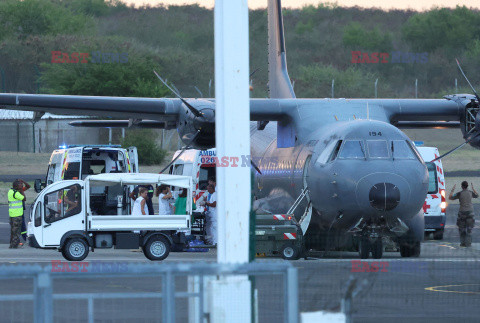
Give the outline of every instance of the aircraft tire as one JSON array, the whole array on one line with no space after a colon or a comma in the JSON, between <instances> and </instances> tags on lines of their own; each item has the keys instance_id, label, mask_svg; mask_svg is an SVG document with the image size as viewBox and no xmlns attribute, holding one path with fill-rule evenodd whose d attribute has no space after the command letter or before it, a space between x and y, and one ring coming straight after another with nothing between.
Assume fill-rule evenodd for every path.
<instances>
[{"instance_id":1,"label":"aircraft tire","mask_svg":"<svg viewBox=\"0 0 480 323\"><path fill-rule=\"evenodd\" d=\"M369 241L368 237L361 237L359 243L359 254L361 259L368 259L371 247L370 241Z\"/></svg>"},{"instance_id":2,"label":"aircraft tire","mask_svg":"<svg viewBox=\"0 0 480 323\"><path fill-rule=\"evenodd\" d=\"M281 253L282 258L286 260L295 260L299 259L300 255L300 251L297 246L296 246L292 244L286 244L282 246Z\"/></svg>"},{"instance_id":3,"label":"aircraft tire","mask_svg":"<svg viewBox=\"0 0 480 323\"><path fill-rule=\"evenodd\" d=\"M171 247L170 243L164 236L156 235L151 237L143 248L144 255L149 259L153 261L159 261L163 260L168 257Z\"/></svg>"},{"instance_id":4,"label":"aircraft tire","mask_svg":"<svg viewBox=\"0 0 480 323\"><path fill-rule=\"evenodd\" d=\"M436 231L433 233L433 236L434 240L443 240L444 230L445 229L441 229Z\"/></svg>"},{"instance_id":5,"label":"aircraft tire","mask_svg":"<svg viewBox=\"0 0 480 323\"><path fill-rule=\"evenodd\" d=\"M82 238L71 238L65 243L62 249L62 254L65 259L71 261L82 261L88 256L89 252L89 247L87 242Z\"/></svg>"},{"instance_id":6,"label":"aircraft tire","mask_svg":"<svg viewBox=\"0 0 480 323\"><path fill-rule=\"evenodd\" d=\"M371 243L372 258L377 259L381 259L383 255L383 245L382 240L383 239L379 238L372 244Z\"/></svg>"}]
</instances>

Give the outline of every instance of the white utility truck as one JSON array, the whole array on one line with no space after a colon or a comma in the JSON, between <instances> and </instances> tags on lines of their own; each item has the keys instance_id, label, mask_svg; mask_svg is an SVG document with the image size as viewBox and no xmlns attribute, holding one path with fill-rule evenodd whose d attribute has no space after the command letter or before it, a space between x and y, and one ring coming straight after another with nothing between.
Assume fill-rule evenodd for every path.
<instances>
[{"instance_id":1,"label":"white utility truck","mask_svg":"<svg viewBox=\"0 0 480 323\"><path fill-rule=\"evenodd\" d=\"M141 247L146 257L151 260L162 260L167 257L173 245L182 245L185 241L185 234L190 234L192 207L192 178L187 176L139 173L109 173L105 174L91 175L82 180L69 180L59 181L49 185L40 193L32 205L28 227L28 237L29 245L36 248L49 249L56 249L62 252L65 259L72 261L80 261L86 258L90 250L97 248L136 249ZM132 216L130 210L129 193L133 186L142 184L163 185L187 188L186 214L178 215L152 215ZM115 195L118 202L116 215L101 214L95 206L98 191L104 191L111 195Z\"/></svg>"}]
</instances>

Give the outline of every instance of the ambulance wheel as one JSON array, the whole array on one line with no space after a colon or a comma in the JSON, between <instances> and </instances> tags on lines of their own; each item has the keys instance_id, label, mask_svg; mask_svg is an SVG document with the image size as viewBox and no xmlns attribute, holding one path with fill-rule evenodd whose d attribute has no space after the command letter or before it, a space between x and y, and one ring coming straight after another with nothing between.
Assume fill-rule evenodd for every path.
<instances>
[{"instance_id":1,"label":"ambulance wheel","mask_svg":"<svg viewBox=\"0 0 480 323\"><path fill-rule=\"evenodd\" d=\"M369 240L368 237L361 237L359 243L359 247L358 247L360 259L368 259L369 257L370 249L370 245L371 245Z\"/></svg>"},{"instance_id":2,"label":"ambulance wheel","mask_svg":"<svg viewBox=\"0 0 480 323\"><path fill-rule=\"evenodd\" d=\"M85 259L89 253L89 247L86 241L82 238L71 238L65 243L62 249L62 254L64 258L70 261L81 261Z\"/></svg>"},{"instance_id":3,"label":"ambulance wheel","mask_svg":"<svg viewBox=\"0 0 480 323\"><path fill-rule=\"evenodd\" d=\"M383 245L382 240L383 239L379 238L371 245L372 257L372 258L377 259L381 259L383 254Z\"/></svg>"},{"instance_id":4,"label":"ambulance wheel","mask_svg":"<svg viewBox=\"0 0 480 323\"><path fill-rule=\"evenodd\" d=\"M435 231L433 234L434 241L435 240L442 240L443 238L444 233L444 229L442 229Z\"/></svg>"},{"instance_id":5,"label":"ambulance wheel","mask_svg":"<svg viewBox=\"0 0 480 323\"><path fill-rule=\"evenodd\" d=\"M144 255L149 259L153 261L159 261L165 259L169 255L171 247L170 242L163 236L158 236L158 235L150 238L146 244L143 248Z\"/></svg>"},{"instance_id":6,"label":"ambulance wheel","mask_svg":"<svg viewBox=\"0 0 480 323\"><path fill-rule=\"evenodd\" d=\"M288 260L295 260L299 259L300 255L300 250L294 245L289 244L285 244L282 248L281 251L281 255L283 259Z\"/></svg>"}]
</instances>

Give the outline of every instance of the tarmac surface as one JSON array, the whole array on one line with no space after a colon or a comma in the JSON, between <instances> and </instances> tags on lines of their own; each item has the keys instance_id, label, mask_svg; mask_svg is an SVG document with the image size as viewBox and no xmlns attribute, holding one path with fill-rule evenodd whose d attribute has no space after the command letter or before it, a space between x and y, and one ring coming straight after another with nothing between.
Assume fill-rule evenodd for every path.
<instances>
[{"instance_id":1,"label":"tarmac surface","mask_svg":"<svg viewBox=\"0 0 480 323\"><path fill-rule=\"evenodd\" d=\"M383 259L360 261L357 254L352 252L335 252L312 254L308 261L304 259L289 262L298 269L299 285L299 307L301 312L327 310L337 312L341 310L341 300L345 292L347 281L352 277L357 280L360 291L352 300L354 322L479 322L480 313L480 228L474 228L473 246L469 248L459 248L459 235L454 221L459 205L450 205L447 211L447 225L443 241L426 240L423 244L420 258L401 258L398 252L385 252ZM159 291L161 285L157 278L133 277L113 277L106 279L77 278L57 279L54 283L54 293L145 292ZM96 322L117 320L124 321L161 321L161 302L153 303L149 300L140 301L131 299L95 303ZM9 228L7 206L0 206L0 265L37 264L52 268L52 260L64 260L59 252L52 250L39 250L27 247L20 249L8 249ZM259 291L259 310L261 322L279 322L282 318L283 305L282 286L274 277L257 277L256 286ZM97 250L85 259L92 263L98 262L128 264L149 262L140 251L124 250ZM0 301L0 317L2 322L31 322L32 309L30 305L21 305L17 302ZM54 301L56 321L85 321L85 313L80 308L86 306L83 300L68 301ZM173 253L163 262L216 262L216 251L212 250L206 253ZM0 295L32 293L31 280L1 280ZM187 302L179 299L176 309L177 322L187 321ZM257 258L258 262L284 261L271 258ZM177 288L185 288L184 280L178 282ZM479 215L480 203L474 206Z\"/></svg>"}]
</instances>

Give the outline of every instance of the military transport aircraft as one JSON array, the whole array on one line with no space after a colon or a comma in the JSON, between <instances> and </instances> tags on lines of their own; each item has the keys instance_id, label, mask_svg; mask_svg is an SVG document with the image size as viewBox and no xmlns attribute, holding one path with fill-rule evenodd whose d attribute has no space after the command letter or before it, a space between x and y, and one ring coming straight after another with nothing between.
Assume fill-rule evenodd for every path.
<instances>
[{"instance_id":1,"label":"military transport aircraft","mask_svg":"<svg viewBox=\"0 0 480 323\"><path fill-rule=\"evenodd\" d=\"M260 171L255 174L255 194L262 208L275 214L288 212L293 204L298 205L293 211L306 235L307 247L315 249L356 248L362 258L382 258L382 237L389 237L398 243L402 257L414 257L420 255L420 244L424 235L424 222L422 208L427 193L428 173L424 162L410 139L397 127L406 122L427 123L434 125L438 122L459 121L465 138L473 147L480 147L478 105L478 97L471 95L451 95L441 99L297 99L288 75L281 6L280 0L268 0L268 27L269 99L250 99L252 155ZM88 115L127 120L95 120L78 122L79 126L131 126L176 129L185 144L201 149L215 147L215 99L101 97L15 94L0 94L0 108L35 111L36 118L46 112L60 114Z\"/></svg>"}]
</instances>

